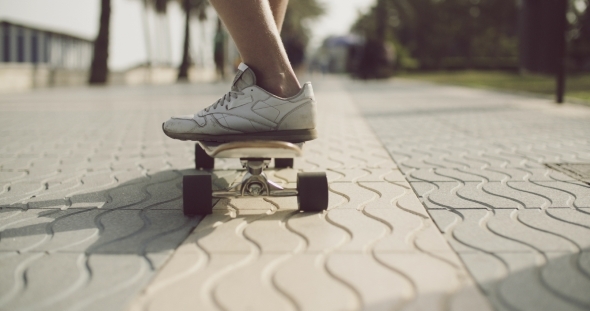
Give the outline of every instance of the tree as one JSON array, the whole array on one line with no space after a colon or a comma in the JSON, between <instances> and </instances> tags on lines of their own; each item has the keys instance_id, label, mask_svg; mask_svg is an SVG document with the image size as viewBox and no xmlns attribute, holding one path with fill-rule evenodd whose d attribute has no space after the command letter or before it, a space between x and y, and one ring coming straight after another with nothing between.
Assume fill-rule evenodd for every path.
<instances>
[{"instance_id":1,"label":"tree","mask_svg":"<svg viewBox=\"0 0 590 311\"><path fill-rule=\"evenodd\" d=\"M160 55L165 54L165 56L169 61L170 57L170 32L167 11L167 7L169 0L142 0L144 8L142 17L144 32L144 38L146 49L146 55L147 59L146 63L148 67L151 66L154 59L158 59ZM152 34L149 19L149 13L152 9L156 14L155 22L156 22L155 32L156 38L156 56L153 55ZM163 38L165 43L158 42Z\"/></svg>"},{"instance_id":2,"label":"tree","mask_svg":"<svg viewBox=\"0 0 590 311\"><path fill-rule=\"evenodd\" d=\"M111 9L111 0L101 0L101 13L99 23L99 32L94 43L94 52L90 70L89 84L104 84L107 82L108 74L109 36L110 19Z\"/></svg>"},{"instance_id":3,"label":"tree","mask_svg":"<svg viewBox=\"0 0 590 311\"><path fill-rule=\"evenodd\" d=\"M398 61L403 63L404 52L417 61L421 69L441 69L479 67L497 68L511 66L515 69L517 65L517 17L518 9L515 0L498 1L492 0L379 0L376 4L386 9L374 9L359 17L352 30L368 37L374 37L379 33L376 21L386 20L385 39L395 44L403 53L398 53ZM377 15L387 13L384 18Z\"/></svg>"},{"instance_id":4,"label":"tree","mask_svg":"<svg viewBox=\"0 0 590 311\"><path fill-rule=\"evenodd\" d=\"M312 20L324 14L325 10L323 6L318 3L317 0L292 0L294 1L289 1L281 33L281 37L291 64L295 67L303 62L305 50L310 38L310 30L306 21Z\"/></svg>"},{"instance_id":5,"label":"tree","mask_svg":"<svg viewBox=\"0 0 590 311\"><path fill-rule=\"evenodd\" d=\"M178 81L184 81L188 80L188 71L190 67L191 63L190 52L190 22L192 14L196 14L201 22L207 19L206 10L209 1L203 0L181 0L182 7L185 13L185 31L183 47L183 54L181 63L179 67L178 77Z\"/></svg>"}]
</instances>

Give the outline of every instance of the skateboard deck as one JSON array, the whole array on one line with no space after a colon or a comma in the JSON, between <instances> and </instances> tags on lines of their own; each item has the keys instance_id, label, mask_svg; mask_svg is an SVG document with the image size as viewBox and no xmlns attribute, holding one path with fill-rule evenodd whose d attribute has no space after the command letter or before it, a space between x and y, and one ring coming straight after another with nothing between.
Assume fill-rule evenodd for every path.
<instances>
[{"instance_id":1,"label":"skateboard deck","mask_svg":"<svg viewBox=\"0 0 590 311\"><path fill-rule=\"evenodd\" d=\"M302 157L302 147L303 143L292 143L281 141L241 141L224 143L199 141L198 143L207 154L209 156L213 158L285 158Z\"/></svg>"}]
</instances>

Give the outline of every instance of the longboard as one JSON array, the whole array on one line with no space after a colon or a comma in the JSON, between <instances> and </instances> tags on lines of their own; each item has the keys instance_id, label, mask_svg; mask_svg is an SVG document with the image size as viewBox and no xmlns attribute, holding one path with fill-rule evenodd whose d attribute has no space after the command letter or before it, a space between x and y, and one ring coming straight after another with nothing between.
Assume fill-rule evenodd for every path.
<instances>
[{"instance_id":1,"label":"longboard","mask_svg":"<svg viewBox=\"0 0 590 311\"><path fill-rule=\"evenodd\" d=\"M282 141L239 141L237 142L222 143L212 142L197 142L205 152L209 156L213 158L283 158L302 157L302 147L303 143L296 144Z\"/></svg>"},{"instance_id":2,"label":"longboard","mask_svg":"<svg viewBox=\"0 0 590 311\"><path fill-rule=\"evenodd\" d=\"M296 144L282 141L243 141L223 143L202 141L195 144L195 169L200 170L210 170L214 168L215 158L239 158L246 172L240 183L223 190L212 190L212 180L209 174L202 171L192 175L183 176L183 213L188 216L205 215L212 212L212 198L272 197L297 196L299 210L311 212L326 210L328 206L328 184L326 174L322 172L298 172L297 177L297 189L284 188L268 179L264 173L264 169L268 168L271 159L275 159L275 168L293 167L293 158L303 156L303 143Z\"/></svg>"}]
</instances>

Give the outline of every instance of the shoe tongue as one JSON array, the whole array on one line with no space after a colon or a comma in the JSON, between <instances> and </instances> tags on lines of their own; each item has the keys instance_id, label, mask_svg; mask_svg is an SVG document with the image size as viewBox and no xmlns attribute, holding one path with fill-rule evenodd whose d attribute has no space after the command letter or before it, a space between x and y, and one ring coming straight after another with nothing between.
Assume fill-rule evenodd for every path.
<instances>
[{"instance_id":1,"label":"shoe tongue","mask_svg":"<svg viewBox=\"0 0 590 311\"><path fill-rule=\"evenodd\" d=\"M235 92L240 92L244 89L251 86L256 85L256 77L253 71L244 63L240 63L238 67L238 71L233 81L231 90Z\"/></svg>"}]
</instances>

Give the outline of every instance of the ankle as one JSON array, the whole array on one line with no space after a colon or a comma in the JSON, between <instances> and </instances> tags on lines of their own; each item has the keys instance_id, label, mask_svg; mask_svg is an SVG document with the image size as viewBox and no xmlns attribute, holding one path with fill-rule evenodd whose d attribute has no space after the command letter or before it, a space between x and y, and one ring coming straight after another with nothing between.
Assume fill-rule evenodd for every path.
<instances>
[{"instance_id":1,"label":"ankle","mask_svg":"<svg viewBox=\"0 0 590 311\"><path fill-rule=\"evenodd\" d=\"M286 79L266 79L264 80L258 80L257 85L270 93L279 97L286 98L296 95L301 89L298 80L290 81Z\"/></svg>"},{"instance_id":2,"label":"ankle","mask_svg":"<svg viewBox=\"0 0 590 311\"><path fill-rule=\"evenodd\" d=\"M288 71L286 72L278 72L280 73L272 72L272 73L257 71L255 69L256 79L256 84L268 92L279 97L286 98L296 95L301 89L301 87L294 73Z\"/></svg>"}]
</instances>

